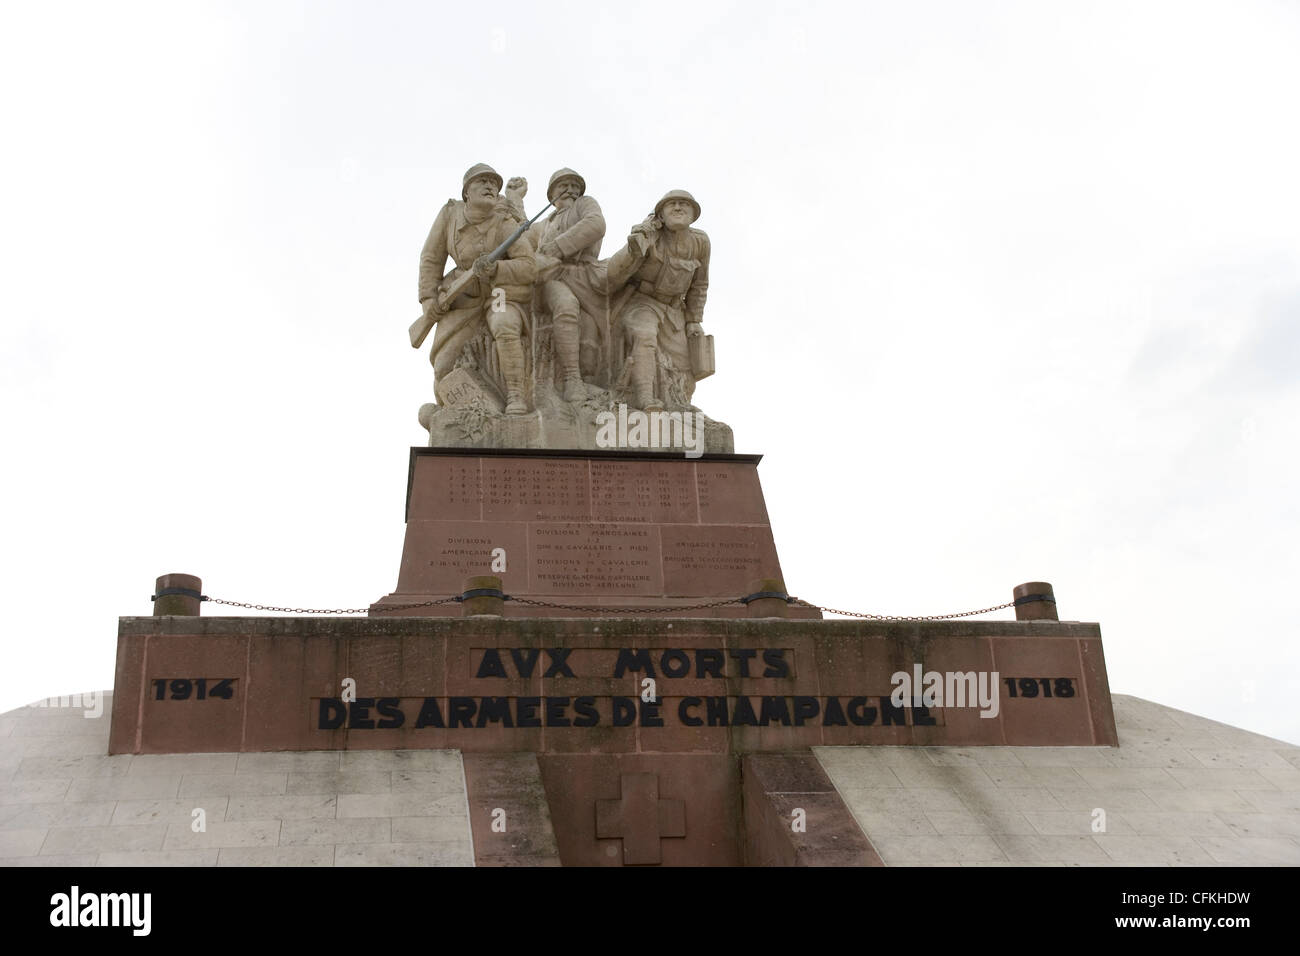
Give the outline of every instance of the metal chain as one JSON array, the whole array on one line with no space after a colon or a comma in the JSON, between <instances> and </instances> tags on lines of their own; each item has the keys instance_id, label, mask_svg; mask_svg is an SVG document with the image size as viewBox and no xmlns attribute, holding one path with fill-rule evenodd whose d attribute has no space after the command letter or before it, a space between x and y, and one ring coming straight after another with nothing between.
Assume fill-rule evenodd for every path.
<instances>
[{"instance_id":1,"label":"metal chain","mask_svg":"<svg viewBox=\"0 0 1300 956\"><path fill-rule=\"evenodd\" d=\"M419 603L387 605L378 606L370 610L377 612L382 612L392 610L404 610L453 603L460 601L461 597L457 595Z\"/></svg>"},{"instance_id":2,"label":"metal chain","mask_svg":"<svg viewBox=\"0 0 1300 956\"><path fill-rule=\"evenodd\" d=\"M202 600L217 604L262 611L304 614L356 614L377 613L437 606L462 601L460 594L419 603L385 605L367 608L322 609L278 607L232 601L204 596ZM517 597L506 596L506 600L522 605L581 611L590 613L643 614L667 613L714 608L743 603L740 597L692 605L656 607L619 607L564 604ZM1014 607L1014 601L982 609L948 614L917 616L884 615L844 610L817 605L798 598L791 598L788 603L842 616L883 621L934 621L970 617Z\"/></svg>"},{"instance_id":3,"label":"metal chain","mask_svg":"<svg viewBox=\"0 0 1300 956\"><path fill-rule=\"evenodd\" d=\"M983 609L949 614L921 616L878 615L869 613L842 610L812 604L801 599L795 599L792 603L805 607L814 608L821 611L845 616L884 621L933 621L974 616L1008 608L1014 607L1014 601Z\"/></svg>"},{"instance_id":4,"label":"metal chain","mask_svg":"<svg viewBox=\"0 0 1300 956\"><path fill-rule=\"evenodd\" d=\"M510 597L512 603L525 605L592 612L614 612L619 614L636 613L663 613L712 608L741 603L739 598L692 605L657 607L631 607L587 606L555 603L515 597Z\"/></svg>"},{"instance_id":5,"label":"metal chain","mask_svg":"<svg viewBox=\"0 0 1300 956\"><path fill-rule=\"evenodd\" d=\"M218 604L255 610L307 614L360 614L427 607L455 602L459 600L459 596L450 597L412 604L388 605L370 608L321 609L268 606L220 599L204 596L202 600Z\"/></svg>"}]
</instances>

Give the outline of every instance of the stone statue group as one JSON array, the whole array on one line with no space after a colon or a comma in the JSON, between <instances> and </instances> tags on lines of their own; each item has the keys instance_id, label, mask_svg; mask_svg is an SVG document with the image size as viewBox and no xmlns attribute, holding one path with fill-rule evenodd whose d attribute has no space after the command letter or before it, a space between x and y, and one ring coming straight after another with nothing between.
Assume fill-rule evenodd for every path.
<instances>
[{"instance_id":1,"label":"stone statue group","mask_svg":"<svg viewBox=\"0 0 1300 956\"><path fill-rule=\"evenodd\" d=\"M704 335L701 323L707 293L710 247L708 235L692 227L702 209L686 190L671 190L657 202L651 215L632 227L624 244L608 259L599 258L607 227L598 202L586 192L585 179L572 169L562 168L551 175L547 189L549 216L526 219L523 204L528 182L516 177L506 183L492 167L479 163L465 172L460 200L448 200L436 218L421 253L419 275L420 317L410 329L412 345L418 348L434 329L431 356L439 405L424 406L420 418L436 439L431 421L441 410L456 410L456 426L471 439L487 418L563 418L580 429L581 405L608 407L617 401L647 412L691 410L696 381L713 373L712 337ZM553 434L525 442L545 446L564 441Z\"/></svg>"}]
</instances>

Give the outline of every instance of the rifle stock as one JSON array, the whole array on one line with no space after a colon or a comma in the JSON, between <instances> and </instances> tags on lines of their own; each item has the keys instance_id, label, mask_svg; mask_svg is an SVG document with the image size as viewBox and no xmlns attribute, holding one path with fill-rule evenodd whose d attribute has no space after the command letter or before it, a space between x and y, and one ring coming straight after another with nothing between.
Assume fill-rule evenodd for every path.
<instances>
[{"instance_id":1,"label":"rifle stock","mask_svg":"<svg viewBox=\"0 0 1300 956\"><path fill-rule=\"evenodd\" d=\"M411 346L418 349L426 338L428 333L433 327L436 321L434 317L425 315L421 315L408 329Z\"/></svg>"},{"instance_id":2,"label":"rifle stock","mask_svg":"<svg viewBox=\"0 0 1300 956\"><path fill-rule=\"evenodd\" d=\"M438 309L442 312L448 311L451 305L476 279L472 270L463 273L452 282L438 297Z\"/></svg>"},{"instance_id":3,"label":"rifle stock","mask_svg":"<svg viewBox=\"0 0 1300 956\"><path fill-rule=\"evenodd\" d=\"M437 298L437 312L419 316L408 330L411 346L418 349L441 316L450 310L451 305L476 278L471 270L459 275Z\"/></svg>"},{"instance_id":4,"label":"rifle stock","mask_svg":"<svg viewBox=\"0 0 1300 956\"><path fill-rule=\"evenodd\" d=\"M456 278L437 298L437 306L438 314L420 316L408 329L409 338L413 348L419 348L442 313L449 311L452 304L477 278L471 268ZM488 262L496 262L503 258L511 247L552 205L549 201L533 218L519 225L512 234L487 256Z\"/></svg>"}]
</instances>

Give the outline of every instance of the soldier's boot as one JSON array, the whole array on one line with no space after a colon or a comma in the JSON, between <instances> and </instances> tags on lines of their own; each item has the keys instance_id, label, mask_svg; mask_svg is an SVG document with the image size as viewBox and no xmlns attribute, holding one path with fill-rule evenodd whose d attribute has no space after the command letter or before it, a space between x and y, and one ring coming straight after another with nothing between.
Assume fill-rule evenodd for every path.
<instances>
[{"instance_id":1,"label":"soldier's boot","mask_svg":"<svg viewBox=\"0 0 1300 956\"><path fill-rule=\"evenodd\" d=\"M663 411L664 404L654 396L654 387L656 367L656 354L654 345L649 342L639 342L634 345L629 379L633 386L635 406L647 411Z\"/></svg>"},{"instance_id":2,"label":"soldier's boot","mask_svg":"<svg viewBox=\"0 0 1300 956\"><path fill-rule=\"evenodd\" d=\"M553 339L555 346L556 360L562 375L562 396L565 401L571 402L580 401L586 397L586 391L580 374L579 357L579 326L577 314L558 313L554 316L553 327Z\"/></svg>"},{"instance_id":3,"label":"soldier's boot","mask_svg":"<svg viewBox=\"0 0 1300 956\"><path fill-rule=\"evenodd\" d=\"M522 346L518 334L511 331L503 331L496 339L500 369L506 385L507 399L505 415L522 415L527 413L527 407L524 401L524 358Z\"/></svg>"},{"instance_id":4,"label":"soldier's boot","mask_svg":"<svg viewBox=\"0 0 1300 956\"><path fill-rule=\"evenodd\" d=\"M591 342L581 342L579 349L579 362L580 372L585 382L599 382L601 374L601 350L597 345Z\"/></svg>"}]
</instances>

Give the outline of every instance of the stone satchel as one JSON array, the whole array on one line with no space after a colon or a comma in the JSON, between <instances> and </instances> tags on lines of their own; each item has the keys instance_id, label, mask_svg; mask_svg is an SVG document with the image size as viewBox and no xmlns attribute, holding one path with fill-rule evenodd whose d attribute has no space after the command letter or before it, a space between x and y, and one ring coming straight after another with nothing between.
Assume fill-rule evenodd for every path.
<instances>
[{"instance_id":1,"label":"stone satchel","mask_svg":"<svg viewBox=\"0 0 1300 956\"><path fill-rule=\"evenodd\" d=\"M714 350L714 339L712 335L701 334L697 336L688 336L688 343L691 367L695 380L699 381L714 374L716 370Z\"/></svg>"}]
</instances>

